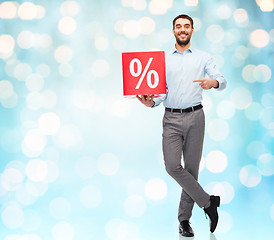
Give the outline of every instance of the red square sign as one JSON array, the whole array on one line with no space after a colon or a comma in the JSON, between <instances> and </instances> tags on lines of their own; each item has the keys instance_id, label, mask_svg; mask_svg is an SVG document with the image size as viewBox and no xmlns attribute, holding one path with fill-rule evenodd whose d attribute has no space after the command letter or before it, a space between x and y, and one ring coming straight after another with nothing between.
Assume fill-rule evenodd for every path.
<instances>
[{"instance_id":1,"label":"red square sign","mask_svg":"<svg viewBox=\"0 0 274 240\"><path fill-rule=\"evenodd\" d=\"M166 94L166 83L165 62L165 58L164 51L153 51L151 52L134 52L122 53L123 80L123 92L124 96L129 95L144 95L153 94L155 95Z\"/></svg>"}]
</instances>

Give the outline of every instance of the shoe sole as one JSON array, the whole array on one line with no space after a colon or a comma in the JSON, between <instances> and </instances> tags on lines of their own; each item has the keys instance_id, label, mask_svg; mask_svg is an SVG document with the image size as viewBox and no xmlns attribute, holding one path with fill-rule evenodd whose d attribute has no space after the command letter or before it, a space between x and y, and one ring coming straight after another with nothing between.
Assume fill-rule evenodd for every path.
<instances>
[{"instance_id":1,"label":"shoe sole","mask_svg":"<svg viewBox=\"0 0 274 240\"><path fill-rule=\"evenodd\" d=\"M182 231L179 231L180 234L184 237L194 237L194 234L183 234Z\"/></svg>"}]
</instances>

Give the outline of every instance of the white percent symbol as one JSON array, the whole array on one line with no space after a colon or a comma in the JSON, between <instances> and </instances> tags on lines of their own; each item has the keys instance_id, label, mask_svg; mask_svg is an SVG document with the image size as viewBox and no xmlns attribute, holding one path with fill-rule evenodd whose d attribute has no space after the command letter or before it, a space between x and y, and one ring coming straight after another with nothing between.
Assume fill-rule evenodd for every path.
<instances>
[{"instance_id":1,"label":"white percent symbol","mask_svg":"<svg viewBox=\"0 0 274 240\"><path fill-rule=\"evenodd\" d=\"M137 58L133 58L130 63L130 67L129 65L131 75L134 77L139 77L141 74L141 76L135 89L139 89L140 86L146 74L147 74L147 83L150 88L155 88L158 86L159 82L159 77L158 73L154 70L152 70L148 71L150 65L153 59L154 58L149 58L148 62L147 63L143 72L142 71L142 66L141 61ZM152 84L152 75L154 75L154 84ZM137 65L136 71L136 73L134 68L135 64Z\"/></svg>"}]
</instances>

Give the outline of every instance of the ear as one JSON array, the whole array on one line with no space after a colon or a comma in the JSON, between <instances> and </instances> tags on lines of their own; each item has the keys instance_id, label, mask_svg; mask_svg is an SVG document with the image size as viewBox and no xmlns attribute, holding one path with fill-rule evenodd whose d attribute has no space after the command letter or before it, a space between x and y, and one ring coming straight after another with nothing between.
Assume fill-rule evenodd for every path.
<instances>
[{"instance_id":1,"label":"ear","mask_svg":"<svg viewBox=\"0 0 274 240\"><path fill-rule=\"evenodd\" d=\"M173 35L175 35L175 33L174 28L172 29Z\"/></svg>"},{"instance_id":2,"label":"ear","mask_svg":"<svg viewBox=\"0 0 274 240\"><path fill-rule=\"evenodd\" d=\"M194 28L192 28L192 33L191 34L195 33L194 32Z\"/></svg>"}]
</instances>

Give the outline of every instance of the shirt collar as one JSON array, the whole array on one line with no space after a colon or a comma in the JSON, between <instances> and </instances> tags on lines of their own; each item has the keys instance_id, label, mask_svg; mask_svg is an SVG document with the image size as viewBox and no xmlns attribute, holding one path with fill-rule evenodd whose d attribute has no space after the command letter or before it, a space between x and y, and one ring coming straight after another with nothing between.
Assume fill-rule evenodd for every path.
<instances>
[{"instance_id":1,"label":"shirt collar","mask_svg":"<svg viewBox=\"0 0 274 240\"><path fill-rule=\"evenodd\" d=\"M181 52L177 50L175 46L174 47L173 51L172 49L172 54L177 53L175 52L180 53L183 54ZM186 50L185 51L192 53L193 52L193 48L191 46Z\"/></svg>"}]
</instances>

